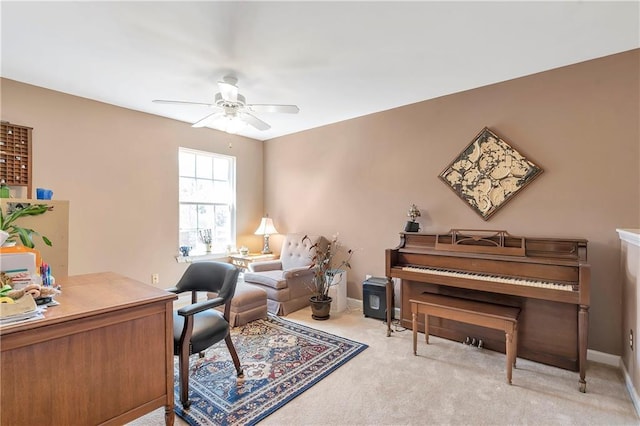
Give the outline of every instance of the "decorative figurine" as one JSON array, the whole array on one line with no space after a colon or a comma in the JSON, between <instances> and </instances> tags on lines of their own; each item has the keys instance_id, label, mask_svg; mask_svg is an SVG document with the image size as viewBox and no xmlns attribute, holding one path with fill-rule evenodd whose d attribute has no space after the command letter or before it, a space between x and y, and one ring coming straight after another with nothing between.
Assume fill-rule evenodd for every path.
<instances>
[{"instance_id":1,"label":"decorative figurine","mask_svg":"<svg viewBox=\"0 0 640 426\"><path fill-rule=\"evenodd\" d=\"M415 222L416 217L420 217L421 213L415 204L412 204L407 214L407 215L411 220L406 222L405 228L405 232L419 232L419 223Z\"/></svg>"}]
</instances>

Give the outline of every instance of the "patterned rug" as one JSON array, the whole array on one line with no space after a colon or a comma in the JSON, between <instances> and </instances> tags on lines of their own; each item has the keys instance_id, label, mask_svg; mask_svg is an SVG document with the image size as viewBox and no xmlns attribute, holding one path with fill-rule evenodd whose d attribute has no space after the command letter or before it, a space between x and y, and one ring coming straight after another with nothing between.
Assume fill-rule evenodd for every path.
<instances>
[{"instance_id":1,"label":"patterned rug","mask_svg":"<svg viewBox=\"0 0 640 426\"><path fill-rule=\"evenodd\" d=\"M191 425L252 425L277 410L365 349L366 345L288 321L279 317L269 315L268 319L251 322L244 326L232 328L232 338L244 370L244 378L237 379L231 357L223 341L206 350L204 358L191 357L189 396L192 403L187 411L180 405L177 357L175 364L175 412Z\"/></svg>"}]
</instances>

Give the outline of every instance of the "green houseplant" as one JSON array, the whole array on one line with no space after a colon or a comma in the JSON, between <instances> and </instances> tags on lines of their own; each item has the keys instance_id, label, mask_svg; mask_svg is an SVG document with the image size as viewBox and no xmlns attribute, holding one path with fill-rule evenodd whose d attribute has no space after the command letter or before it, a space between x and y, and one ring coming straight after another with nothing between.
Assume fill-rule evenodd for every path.
<instances>
[{"instance_id":1,"label":"green houseplant","mask_svg":"<svg viewBox=\"0 0 640 426\"><path fill-rule=\"evenodd\" d=\"M22 227L16 224L15 221L22 217L31 216L35 216L43 214L53 209L53 207L45 204L30 204L22 208L17 208L10 213L7 214L0 208L0 229L8 234L7 242L20 240L20 241L25 247L34 248L33 235L40 235L33 229ZM51 242L46 236L41 236L44 243L49 246L53 246Z\"/></svg>"},{"instance_id":2,"label":"green houseplant","mask_svg":"<svg viewBox=\"0 0 640 426\"><path fill-rule=\"evenodd\" d=\"M329 318L330 305L332 300L329 294L330 287L332 287L334 271L344 268L350 268L350 261L353 253L351 249L344 249L338 241L338 235L335 235L331 241L327 244L323 241L317 242L310 247L315 253L312 258L312 262L309 268L313 270L313 277L309 287L313 290L313 294L310 299L312 310L312 318L321 320ZM308 239L308 235L302 239Z\"/></svg>"}]
</instances>

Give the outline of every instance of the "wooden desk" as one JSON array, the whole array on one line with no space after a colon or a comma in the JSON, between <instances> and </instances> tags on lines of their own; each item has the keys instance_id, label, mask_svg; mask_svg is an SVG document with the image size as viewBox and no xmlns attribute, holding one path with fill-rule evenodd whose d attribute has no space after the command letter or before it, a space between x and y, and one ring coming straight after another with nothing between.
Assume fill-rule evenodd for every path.
<instances>
[{"instance_id":1,"label":"wooden desk","mask_svg":"<svg viewBox=\"0 0 640 426\"><path fill-rule=\"evenodd\" d=\"M173 331L172 304L176 295L114 273L97 273L70 277L60 280L63 292L56 299L61 305L48 308L44 319L20 324L0 327L0 424L5 425L70 425L125 424L164 405L166 425L172 425L174 421L173 350Z\"/></svg>"}]
</instances>

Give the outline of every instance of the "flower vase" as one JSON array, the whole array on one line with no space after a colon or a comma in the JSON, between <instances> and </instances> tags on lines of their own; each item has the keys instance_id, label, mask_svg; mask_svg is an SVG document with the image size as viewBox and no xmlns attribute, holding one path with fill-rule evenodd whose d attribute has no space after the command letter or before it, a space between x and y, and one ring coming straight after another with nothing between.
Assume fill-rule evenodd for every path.
<instances>
[{"instance_id":1,"label":"flower vase","mask_svg":"<svg viewBox=\"0 0 640 426\"><path fill-rule=\"evenodd\" d=\"M206 246L206 253L209 254L212 252L212 243L207 243Z\"/></svg>"}]
</instances>

